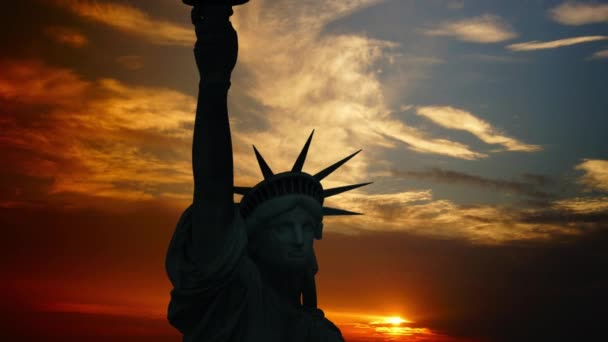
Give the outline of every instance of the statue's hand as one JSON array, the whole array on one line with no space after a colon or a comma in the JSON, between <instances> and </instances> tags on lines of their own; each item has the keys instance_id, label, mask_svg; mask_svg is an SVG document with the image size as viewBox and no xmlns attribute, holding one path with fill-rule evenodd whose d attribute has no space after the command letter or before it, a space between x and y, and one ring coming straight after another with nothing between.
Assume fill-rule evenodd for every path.
<instances>
[{"instance_id":1,"label":"statue's hand","mask_svg":"<svg viewBox=\"0 0 608 342\"><path fill-rule=\"evenodd\" d=\"M201 4L209 4L213 5L222 4L229 4L232 6L241 5L248 2L250 0L182 0L182 2L188 5L193 6Z\"/></svg>"},{"instance_id":2,"label":"statue's hand","mask_svg":"<svg viewBox=\"0 0 608 342\"><path fill-rule=\"evenodd\" d=\"M196 23L196 29L197 41L194 48L195 53L196 63L202 80L212 82L226 82L230 80L231 73L236 64L238 53L238 38L236 32L228 20L220 21L207 20L203 19Z\"/></svg>"}]
</instances>

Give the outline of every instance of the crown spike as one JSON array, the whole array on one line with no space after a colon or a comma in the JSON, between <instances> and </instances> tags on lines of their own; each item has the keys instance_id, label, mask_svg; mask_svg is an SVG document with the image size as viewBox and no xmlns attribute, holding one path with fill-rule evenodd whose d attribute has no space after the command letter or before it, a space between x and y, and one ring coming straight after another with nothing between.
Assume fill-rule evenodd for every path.
<instances>
[{"instance_id":1,"label":"crown spike","mask_svg":"<svg viewBox=\"0 0 608 342\"><path fill-rule=\"evenodd\" d=\"M336 208L324 207L322 209L323 212L323 216L333 216L352 215L363 215L363 214Z\"/></svg>"},{"instance_id":2,"label":"crown spike","mask_svg":"<svg viewBox=\"0 0 608 342\"><path fill-rule=\"evenodd\" d=\"M371 182L366 182L368 183L363 183L345 186L328 189L323 190L323 197L325 198L339 194L348 191L364 186L365 186L373 183Z\"/></svg>"},{"instance_id":3,"label":"crown spike","mask_svg":"<svg viewBox=\"0 0 608 342\"><path fill-rule=\"evenodd\" d=\"M264 177L264 179L268 179L274 175L273 171L271 169L266 162L255 146L254 144L253 148L260 168Z\"/></svg>"},{"instance_id":4,"label":"crown spike","mask_svg":"<svg viewBox=\"0 0 608 342\"><path fill-rule=\"evenodd\" d=\"M323 170L319 172L313 176L316 180L320 181L326 177L353 157L357 154L363 150L358 150L358 151L343 159L337 162Z\"/></svg>"},{"instance_id":5,"label":"crown spike","mask_svg":"<svg viewBox=\"0 0 608 342\"><path fill-rule=\"evenodd\" d=\"M301 172L307 155L312 138L314 133L314 129L313 129L297 159L293 166L291 171L294 172Z\"/></svg>"}]
</instances>

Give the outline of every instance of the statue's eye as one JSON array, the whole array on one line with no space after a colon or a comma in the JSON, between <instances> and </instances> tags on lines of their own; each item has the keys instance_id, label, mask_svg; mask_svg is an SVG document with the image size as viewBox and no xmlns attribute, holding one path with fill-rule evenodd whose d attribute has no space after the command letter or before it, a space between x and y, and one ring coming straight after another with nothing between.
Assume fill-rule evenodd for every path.
<instances>
[{"instance_id":1,"label":"statue's eye","mask_svg":"<svg viewBox=\"0 0 608 342\"><path fill-rule=\"evenodd\" d=\"M274 229L278 231L285 231L291 229L291 225L288 223L281 223L274 226Z\"/></svg>"}]
</instances>

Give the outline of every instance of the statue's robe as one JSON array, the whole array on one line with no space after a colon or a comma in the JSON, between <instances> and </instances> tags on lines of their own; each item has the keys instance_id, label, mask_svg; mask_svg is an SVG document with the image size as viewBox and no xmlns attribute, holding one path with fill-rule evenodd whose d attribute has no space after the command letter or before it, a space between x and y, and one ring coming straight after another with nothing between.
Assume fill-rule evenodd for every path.
<instances>
[{"instance_id":1,"label":"statue's robe","mask_svg":"<svg viewBox=\"0 0 608 342\"><path fill-rule=\"evenodd\" d=\"M197 253L193 250L192 231L193 227L192 216L193 205L185 210L178 223L169 247L166 259L166 269L173 286L168 312L168 318L171 324L183 334L185 342L217 342L221 341L248 342L306 342L310 341L337 342L344 341L339 329L325 317L321 309L311 310L300 306L295 307L285 302L266 284L262 281L258 267L247 253L247 239L245 227L238 209L235 204L235 216L231 225L224 230L214 250L221 250L221 255L215 255L213 260L197 260Z\"/></svg>"}]
</instances>

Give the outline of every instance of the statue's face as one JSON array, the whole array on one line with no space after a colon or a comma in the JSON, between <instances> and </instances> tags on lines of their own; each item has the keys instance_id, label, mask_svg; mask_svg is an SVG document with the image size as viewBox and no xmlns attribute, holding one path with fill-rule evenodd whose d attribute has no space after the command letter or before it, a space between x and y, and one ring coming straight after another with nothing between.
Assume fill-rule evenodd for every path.
<instances>
[{"instance_id":1,"label":"statue's face","mask_svg":"<svg viewBox=\"0 0 608 342\"><path fill-rule=\"evenodd\" d=\"M320 224L313 216L300 206L294 208L284 212L267 221L268 226L260 230L256 239L256 253L259 261L276 268L288 270L296 270L304 268L313 258L313 244L315 227Z\"/></svg>"}]
</instances>

